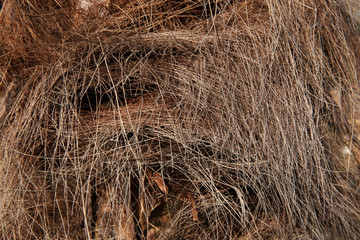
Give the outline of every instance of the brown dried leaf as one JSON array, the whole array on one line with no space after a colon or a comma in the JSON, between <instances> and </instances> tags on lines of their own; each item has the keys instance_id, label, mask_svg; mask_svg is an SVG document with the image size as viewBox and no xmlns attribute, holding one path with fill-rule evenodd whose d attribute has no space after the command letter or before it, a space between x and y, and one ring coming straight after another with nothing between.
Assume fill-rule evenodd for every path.
<instances>
[{"instance_id":1,"label":"brown dried leaf","mask_svg":"<svg viewBox=\"0 0 360 240\"><path fill-rule=\"evenodd\" d=\"M166 194L168 194L168 188L163 179L161 175L162 174L157 173L153 173L151 179L158 187L161 191L162 192Z\"/></svg>"},{"instance_id":2,"label":"brown dried leaf","mask_svg":"<svg viewBox=\"0 0 360 240\"><path fill-rule=\"evenodd\" d=\"M187 197L190 202L192 206L192 211L193 219L194 223L195 221L199 221L198 214L196 207L195 201L194 200L191 194L189 193L187 193Z\"/></svg>"}]
</instances>

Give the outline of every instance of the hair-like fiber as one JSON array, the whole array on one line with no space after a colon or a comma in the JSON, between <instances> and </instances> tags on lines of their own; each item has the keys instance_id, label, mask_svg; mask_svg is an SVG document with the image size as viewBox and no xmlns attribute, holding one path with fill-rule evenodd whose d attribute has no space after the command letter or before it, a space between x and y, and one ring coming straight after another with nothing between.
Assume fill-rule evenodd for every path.
<instances>
[{"instance_id":1,"label":"hair-like fiber","mask_svg":"<svg viewBox=\"0 0 360 240\"><path fill-rule=\"evenodd\" d=\"M360 68L359 21L353 13L360 8L350 1L314 0L175 0L93 1L93 5L76 1L4 0L2 4L0 19L0 72L1 76L0 145L0 238L5 239L300 239L360 239L359 145L360 115L359 82Z\"/></svg>"}]
</instances>

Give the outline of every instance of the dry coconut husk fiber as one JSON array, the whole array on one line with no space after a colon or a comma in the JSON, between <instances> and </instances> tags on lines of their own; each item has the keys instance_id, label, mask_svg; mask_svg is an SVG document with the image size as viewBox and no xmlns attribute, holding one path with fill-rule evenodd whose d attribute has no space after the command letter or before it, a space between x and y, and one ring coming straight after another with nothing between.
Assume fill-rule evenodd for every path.
<instances>
[{"instance_id":1,"label":"dry coconut husk fiber","mask_svg":"<svg viewBox=\"0 0 360 240\"><path fill-rule=\"evenodd\" d=\"M1 0L0 32L0 239L239 239L360 239L360 134L360 40L359 19L354 18L360 9L354 2L342 0L140 0L81 1Z\"/></svg>"}]
</instances>

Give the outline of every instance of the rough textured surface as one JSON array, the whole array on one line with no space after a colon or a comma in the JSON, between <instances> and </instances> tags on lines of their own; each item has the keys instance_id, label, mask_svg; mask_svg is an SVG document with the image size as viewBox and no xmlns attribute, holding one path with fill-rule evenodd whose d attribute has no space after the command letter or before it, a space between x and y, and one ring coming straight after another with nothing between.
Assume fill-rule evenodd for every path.
<instances>
[{"instance_id":1,"label":"rough textured surface","mask_svg":"<svg viewBox=\"0 0 360 240\"><path fill-rule=\"evenodd\" d=\"M288 1L266 0L232 1L169 0L98 1L86 6L74 1L8 0L3 3L0 21L0 90L0 238L13 239L360 239L359 184L359 95L360 53L358 23L353 14L355 7L350 9L347 1L297 0Z\"/></svg>"}]
</instances>

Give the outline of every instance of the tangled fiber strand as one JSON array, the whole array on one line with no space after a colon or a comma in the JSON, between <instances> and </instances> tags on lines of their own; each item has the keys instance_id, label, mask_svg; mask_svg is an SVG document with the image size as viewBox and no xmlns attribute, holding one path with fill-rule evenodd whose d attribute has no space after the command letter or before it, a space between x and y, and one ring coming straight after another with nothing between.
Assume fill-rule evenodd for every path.
<instances>
[{"instance_id":1,"label":"tangled fiber strand","mask_svg":"<svg viewBox=\"0 0 360 240\"><path fill-rule=\"evenodd\" d=\"M268 238L291 239L360 239L359 184L359 152L360 108L359 95L360 53L358 20L352 17L348 1L304 0L279 1L275 0L218 1L180 0L95 1L85 8L77 1L6 0L2 2L0 50L1 83L0 136L0 237L6 239L262 239Z\"/></svg>"}]
</instances>

